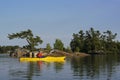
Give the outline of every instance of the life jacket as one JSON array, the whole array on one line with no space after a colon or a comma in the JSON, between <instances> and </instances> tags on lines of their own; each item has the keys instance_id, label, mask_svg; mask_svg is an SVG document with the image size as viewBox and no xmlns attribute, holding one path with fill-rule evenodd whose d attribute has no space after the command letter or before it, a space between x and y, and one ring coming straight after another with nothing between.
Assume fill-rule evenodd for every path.
<instances>
[{"instance_id":1,"label":"life jacket","mask_svg":"<svg viewBox=\"0 0 120 80\"><path fill-rule=\"evenodd\" d=\"M41 58L39 57L42 57L42 53L38 53L37 56L37 57Z\"/></svg>"}]
</instances>

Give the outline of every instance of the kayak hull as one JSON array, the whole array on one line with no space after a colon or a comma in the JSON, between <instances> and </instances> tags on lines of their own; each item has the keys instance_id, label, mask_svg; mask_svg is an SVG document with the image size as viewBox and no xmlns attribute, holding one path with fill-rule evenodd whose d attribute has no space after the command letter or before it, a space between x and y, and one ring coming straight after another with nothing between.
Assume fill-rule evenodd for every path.
<instances>
[{"instance_id":1,"label":"kayak hull","mask_svg":"<svg viewBox=\"0 0 120 80\"><path fill-rule=\"evenodd\" d=\"M65 61L65 56L60 57L56 57L48 56L47 57L41 58L28 58L24 57L20 58L20 60L21 62L26 61L41 61L54 62L61 62Z\"/></svg>"}]
</instances>

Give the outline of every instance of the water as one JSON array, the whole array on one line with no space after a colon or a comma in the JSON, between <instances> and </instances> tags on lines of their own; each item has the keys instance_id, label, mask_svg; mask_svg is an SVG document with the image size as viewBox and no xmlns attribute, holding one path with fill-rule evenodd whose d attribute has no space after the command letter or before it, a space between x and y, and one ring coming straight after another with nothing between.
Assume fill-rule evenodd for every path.
<instances>
[{"instance_id":1,"label":"water","mask_svg":"<svg viewBox=\"0 0 120 80\"><path fill-rule=\"evenodd\" d=\"M40 62L20 62L18 58L11 58L6 54L0 54L0 80L120 80L119 73L120 75L120 56L101 56L103 55L98 56L94 56L82 58L77 58L67 59L66 62L62 63L57 63L53 62L49 63L45 62L38 61Z\"/></svg>"}]
</instances>

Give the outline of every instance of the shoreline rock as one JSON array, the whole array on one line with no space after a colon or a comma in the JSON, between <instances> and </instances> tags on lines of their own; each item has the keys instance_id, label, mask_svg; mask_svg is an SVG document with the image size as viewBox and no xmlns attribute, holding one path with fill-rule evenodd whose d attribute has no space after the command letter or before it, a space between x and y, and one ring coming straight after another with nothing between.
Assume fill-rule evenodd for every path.
<instances>
[{"instance_id":1,"label":"shoreline rock","mask_svg":"<svg viewBox=\"0 0 120 80\"><path fill-rule=\"evenodd\" d=\"M51 52L53 53L48 55L55 56L60 56L73 57L77 56L82 57L90 56L90 54L78 52L72 53L68 53L63 51L57 50L53 51L55 52Z\"/></svg>"},{"instance_id":2,"label":"shoreline rock","mask_svg":"<svg viewBox=\"0 0 120 80\"><path fill-rule=\"evenodd\" d=\"M78 57L76 56L80 57L83 57L90 56L90 54L82 53L81 52L69 53L64 51L58 50L51 50L50 53L45 53L47 52L43 51L43 54L47 56L60 56L73 57ZM11 52L11 57L24 57L26 54L26 57L30 57L34 56L35 57L37 53L37 51L31 52L26 51L28 50L22 49L19 49L15 50L12 54ZM34 53L33 55L31 54Z\"/></svg>"}]
</instances>

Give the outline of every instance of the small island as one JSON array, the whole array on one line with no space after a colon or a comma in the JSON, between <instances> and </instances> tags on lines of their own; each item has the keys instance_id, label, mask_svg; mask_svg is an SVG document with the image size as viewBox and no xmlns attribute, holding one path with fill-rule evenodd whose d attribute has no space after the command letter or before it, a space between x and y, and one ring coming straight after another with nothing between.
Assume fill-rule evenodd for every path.
<instances>
[{"instance_id":1,"label":"small island","mask_svg":"<svg viewBox=\"0 0 120 80\"><path fill-rule=\"evenodd\" d=\"M111 54L119 54L120 52L120 42L117 40L116 39L117 33L113 33L109 30L106 31L102 33L98 30L94 30L94 28L90 28L90 30L85 31L81 30L77 33L73 33L73 38L71 40L70 45L69 45L66 47L65 48L63 43L60 39L56 39L54 44L53 45L53 49L49 43L46 44L46 48L37 48L35 47L43 43L43 40L38 36L34 36L31 30L29 29L25 31L23 31L16 33L8 34L8 38L11 40L16 38L21 39L25 39L27 41L28 45L24 45L23 47L15 46L0 46L1 52L1 53L5 53L9 52L10 54L10 56L19 57L21 57L27 54L28 53L36 53L40 50L41 52L42 50L44 54L52 56L66 56L70 57L75 56L87 56L97 54L99 55L104 54L104 55ZM51 54L51 52L53 53L55 54Z\"/></svg>"}]
</instances>

